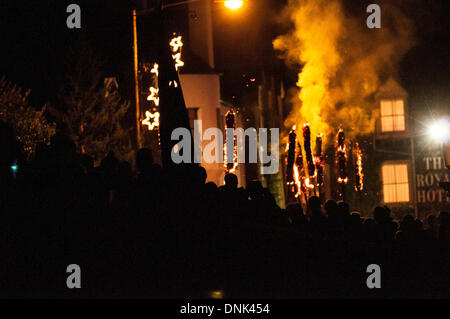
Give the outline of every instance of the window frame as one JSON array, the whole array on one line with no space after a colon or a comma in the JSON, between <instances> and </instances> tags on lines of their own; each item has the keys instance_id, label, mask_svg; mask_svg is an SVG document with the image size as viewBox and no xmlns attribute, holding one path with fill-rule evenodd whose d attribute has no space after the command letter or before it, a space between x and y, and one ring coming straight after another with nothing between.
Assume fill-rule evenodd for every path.
<instances>
[{"instance_id":1,"label":"window frame","mask_svg":"<svg viewBox=\"0 0 450 319\"><path fill-rule=\"evenodd\" d=\"M407 112L406 107L406 102L404 98L382 98L379 100L380 120L380 134L401 134L407 132L407 125L406 116ZM391 115L383 115L383 110L382 103L385 102L391 102ZM403 114L396 114L394 108L395 102L399 102L397 101L402 101L403 110ZM392 130L388 130L384 131L383 128L383 121L384 117L390 119L392 126ZM403 118L403 130L395 129L395 128L396 118Z\"/></svg>"},{"instance_id":2,"label":"window frame","mask_svg":"<svg viewBox=\"0 0 450 319\"><path fill-rule=\"evenodd\" d=\"M412 173L411 166L411 160L391 160L382 162L380 169L381 184L382 202L384 204L392 206L410 204L414 201ZM405 183L398 183L396 180L394 184L390 183L385 183L383 177L383 167L389 165L406 165L408 181L408 193L409 201L404 201L386 202L385 198L384 185L399 185ZM397 188L396 190L396 198L397 196Z\"/></svg>"},{"instance_id":3,"label":"window frame","mask_svg":"<svg viewBox=\"0 0 450 319\"><path fill-rule=\"evenodd\" d=\"M191 135L194 136L194 121L199 119L199 112L200 108L196 107L187 107L188 117L189 123L191 127L190 126ZM192 124L191 121L190 115L192 111L195 112L195 117L192 121Z\"/></svg>"}]
</instances>

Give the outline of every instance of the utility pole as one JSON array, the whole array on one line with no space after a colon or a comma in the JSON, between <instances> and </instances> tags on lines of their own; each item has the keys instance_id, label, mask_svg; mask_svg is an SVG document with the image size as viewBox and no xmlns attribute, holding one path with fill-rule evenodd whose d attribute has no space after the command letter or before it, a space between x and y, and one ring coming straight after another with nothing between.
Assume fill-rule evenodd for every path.
<instances>
[{"instance_id":1,"label":"utility pole","mask_svg":"<svg viewBox=\"0 0 450 319\"><path fill-rule=\"evenodd\" d=\"M140 130L141 132L140 113L140 98L138 74L138 58L137 35L137 30L136 19L137 17L136 10L133 10L133 40L134 62L134 67L135 85L135 89L136 111L136 141L137 149L141 149L141 137Z\"/></svg>"}]
</instances>

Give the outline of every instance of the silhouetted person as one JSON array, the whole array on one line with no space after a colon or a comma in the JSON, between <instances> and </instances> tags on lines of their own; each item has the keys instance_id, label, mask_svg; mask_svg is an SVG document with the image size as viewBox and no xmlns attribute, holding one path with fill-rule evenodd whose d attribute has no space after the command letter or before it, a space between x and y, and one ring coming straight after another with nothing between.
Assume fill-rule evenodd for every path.
<instances>
[{"instance_id":1,"label":"silhouetted person","mask_svg":"<svg viewBox=\"0 0 450 319\"><path fill-rule=\"evenodd\" d=\"M286 210L289 220L290 223L296 226L303 226L306 222L305 216L303 212L302 206L299 204L289 204Z\"/></svg>"},{"instance_id":2,"label":"silhouetted person","mask_svg":"<svg viewBox=\"0 0 450 319\"><path fill-rule=\"evenodd\" d=\"M230 190L236 190L238 185L238 179L236 175L234 174L229 173L227 174L226 174L224 179L226 188Z\"/></svg>"},{"instance_id":3,"label":"silhouetted person","mask_svg":"<svg viewBox=\"0 0 450 319\"><path fill-rule=\"evenodd\" d=\"M146 174L147 172L152 170L153 164L154 163L153 158L152 152L150 149L144 148L139 150L138 151L136 157L136 165L138 172Z\"/></svg>"}]
</instances>

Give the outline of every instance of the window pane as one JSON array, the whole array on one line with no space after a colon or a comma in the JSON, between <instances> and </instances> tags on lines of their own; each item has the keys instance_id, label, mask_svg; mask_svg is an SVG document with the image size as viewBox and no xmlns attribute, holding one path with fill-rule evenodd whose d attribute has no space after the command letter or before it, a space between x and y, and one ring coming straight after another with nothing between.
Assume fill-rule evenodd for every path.
<instances>
[{"instance_id":1,"label":"window pane","mask_svg":"<svg viewBox=\"0 0 450 319\"><path fill-rule=\"evenodd\" d=\"M393 114L396 115L403 115L404 113L404 105L403 100L395 100L393 103Z\"/></svg>"},{"instance_id":2,"label":"window pane","mask_svg":"<svg viewBox=\"0 0 450 319\"><path fill-rule=\"evenodd\" d=\"M408 183L408 174L407 165L405 164L401 164L399 165L395 165L395 175L396 179L395 181L397 184L402 183Z\"/></svg>"},{"instance_id":3,"label":"window pane","mask_svg":"<svg viewBox=\"0 0 450 319\"><path fill-rule=\"evenodd\" d=\"M402 202L410 202L408 171L408 164L388 164L382 166L382 171L383 193L385 203Z\"/></svg>"},{"instance_id":4,"label":"window pane","mask_svg":"<svg viewBox=\"0 0 450 319\"><path fill-rule=\"evenodd\" d=\"M393 130L393 118L391 117L382 117L381 120L381 128L382 132L392 132Z\"/></svg>"},{"instance_id":5,"label":"window pane","mask_svg":"<svg viewBox=\"0 0 450 319\"><path fill-rule=\"evenodd\" d=\"M383 184L394 184L395 182L395 172L394 165L383 165L382 168L382 180Z\"/></svg>"},{"instance_id":6,"label":"window pane","mask_svg":"<svg viewBox=\"0 0 450 319\"><path fill-rule=\"evenodd\" d=\"M396 184L397 192L397 201L400 202L409 202L409 185L407 184L398 184L397 186Z\"/></svg>"},{"instance_id":7,"label":"window pane","mask_svg":"<svg viewBox=\"0 0 450 319\"><path fill-rule=\"evenodd\" d=\"M388 100L382 100L381 103L381 116L389 116L393 114L392 111L392 101Z\"/></svg>"},{"instance_id":8,"label":"window pane","mask_svg":"<svg viewBox=\"0 0 450 319\"><path fill-rule=\"evenodd\" d=\"M190 123L191 129L195 128L194 127L194 120L197 120L197 109L195 108L188 108L188 115Z\"/></svg>"},{"instance_id":9,"label":"window pane","mask_svg":"<svg viewBox=\"0 0 450 319\"><path fill-rule=\"evenodd\" d=\"M394 118L393 116L393 121L394 131L404 131L405 129L405 123L404 116L395 116Z\"/></svg>"},{"instance_id":10,"label":"window pane","mask_svg":"<svg viewBox=\"0 0 450 319\"><path fill-rule=\"evenodd\" d=\"M396 185L384 185L383 188L384 201L385 203L389 203L396 202Z\"/></svg>"}]
</instances>

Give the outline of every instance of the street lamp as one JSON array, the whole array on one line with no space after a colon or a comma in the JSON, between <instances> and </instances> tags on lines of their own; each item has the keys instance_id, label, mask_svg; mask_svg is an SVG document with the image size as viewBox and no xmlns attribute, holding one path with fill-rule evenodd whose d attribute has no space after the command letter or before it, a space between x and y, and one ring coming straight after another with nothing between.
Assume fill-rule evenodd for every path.
<instances>
[{"instance_id":1,"label":"street lamp","mask_svg":"<svg viewBox=\"0 0 450 319\"><path fill-rule=\"evenodd\" d=\"M446 116L446 118L442 118L438 120L431 124L428 128L428 134L431 139L437 142L442 144L442 150L445 164L447 168L450 168L450 146L449 142L450 132L450 125L449 120ZM450 197L450 182L439 182L440 187L447 191Z\"/></svg>"},{"instance_id":2,"label":"street lamp","mask_svg":"<svg viewBox=\"0 0 450 319\"><path fill-rule=\"evenodd\" d=\"M444 143L448 142L448 141L450 134L449 124L450 125L448 118L442 118L432 123L428 128L428 135L434 140L438 142L446 144Z\"/></svg>"},{"instance_id":3,"label":"street lamp","mask_svg":"<svg viewBox=\"0 0 450 319\"><path fill-rule=\"evenodd\" d=\"M243 1L241 0L229 0L225 1L225 6L230 9L233 10L235 10L240 9L243 5Z\"/></svg>"},{"instance_id":4,"label":"street lamp","mask_svg":"<svg viewBox=\"0 0 450 319\"><path fill-rule=\"evenodd\" d=\"M133 10L132 14L133 22L133 51L134 69L134 73L136 108L136 126L137 148L139 149L141 146L141 119L139 97L138 63L138 54L137 25L137 17L142 15L151 14L173 7L194 3L200 2L209 3L207 2L216 3L222 3L228 8L232 10L236 10L240 9L243 5L244 1L240 0L187 0L166 4L165 5L162 0L159 4L159 8L153 8L142 10Z\"/></svg>"},{"instance_id":5,"label":"street lamp","mask_svg":"<svg viewBox=\"0 0 450 319\"><path fill-rule=\"evenodd\" d=\"M434 142L442 143L443 149L444 160L447 168L450 168L450 146L449 142L450 132L450 123L448 117L444 117L432 123L428 128L428 135Z\"/></svg>"}]
</instances>

